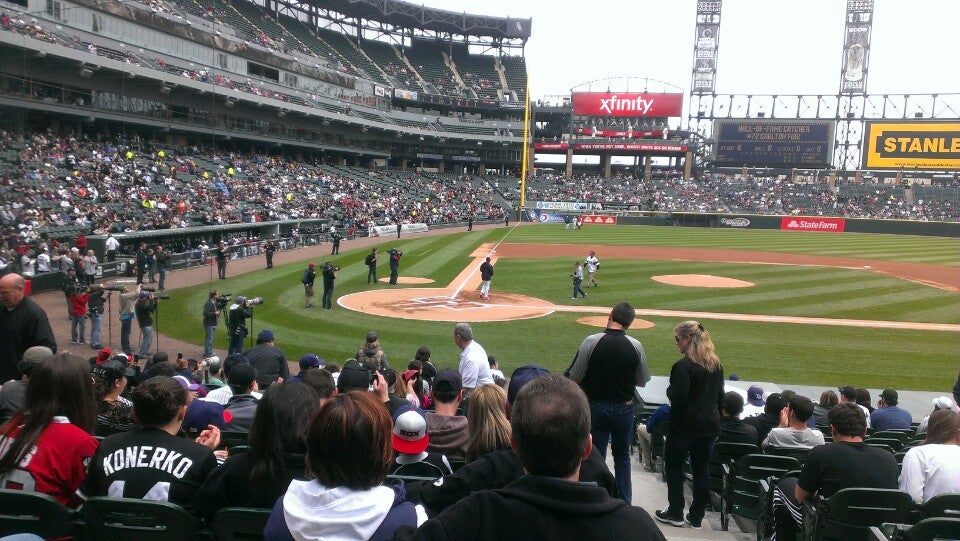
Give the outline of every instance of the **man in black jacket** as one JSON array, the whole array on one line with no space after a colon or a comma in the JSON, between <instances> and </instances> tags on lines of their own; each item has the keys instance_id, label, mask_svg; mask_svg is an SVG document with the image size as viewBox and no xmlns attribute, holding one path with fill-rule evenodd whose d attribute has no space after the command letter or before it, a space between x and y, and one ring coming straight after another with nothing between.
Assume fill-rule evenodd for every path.
<instances>
[{"instance_id":1,"label":"man in black jacket","mask_svg":"<svg viewBox=\"0 0 960 541\"><path fill-rule=\"evenodd\" d=\"M592 483L579 482L581 465L591 452L590 411L585 394L576 384L559 375L546 375L529 382L517 396L511 419L512 444L527 474L500 489L474 493L423 524L417 531L408 526L397 530L396 539L592 539L600 532L612 539L654 540L664 541L665 537L646 511L610 496L605 490Z\"/></svg>"},{"instance_id":2,"label":"man in black jacket","mask_svg":"<svg viewBox=\"0 0 960 541\"><path fill-rule=\"evenodd\" d=\"M48 347L55 353L57 348L55 339L46 314L40 306L24 295L25 280L18 274L11 273L0 277L0 347L0 383L15 379L20 379L21 373L17 366L25 351L30 347L40 345Z\"/></svg>"},{"instance_id":3,"label":"man in black jacket","mask_svg":"<svg viewBox=\"0 0 960 541\"><path fill-rule=\"evenodd\" d=\"M738 417L744 411L744 399L740 394L734 391L730 391L724 394L721 413L721 423L720 434L717 442L747 443L755 446L759 440L758 440L756 427L746 424Z\"/></svg>"}]
</instances>

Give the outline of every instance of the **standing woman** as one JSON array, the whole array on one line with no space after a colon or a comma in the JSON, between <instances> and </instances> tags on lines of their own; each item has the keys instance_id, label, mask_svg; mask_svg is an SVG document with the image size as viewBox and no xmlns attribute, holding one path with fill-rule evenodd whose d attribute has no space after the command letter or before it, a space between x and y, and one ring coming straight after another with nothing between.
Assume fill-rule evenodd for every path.
<instances>
[{"instance_id":1,"label":"standing woman","mask_svg":"<svg viewBox=\"0 0 960 541\"><path fill-rule=\"evenodd\" d=\"M88 285L92 285L94 283L96 276L96 272L98 264L98 260L93 250L92 249L88 249L86 254L83 259L84 277Z\"/></svg>"},{"instance_id":2,"label":"standing woman","mask_svg":"<svg viewBox=\"0 0 960 541\"><path fill-rule=\"evenodd\" d=\"M670 424L665 444L664 455L669 507L655 512L657 520L680 527L686 522L694 528L700 528L709 499L709 478L708 465L714 443L720 431L720 408L724 397L723 370L709 334L698 321L686 321L676 326L674 331L677 348L685 356L674 364L671 371L668 395L671 401ZM684 480L683 463L688 454L693 475L693 498L687 516L683 514L685 505L683 489Z\"/></svg>"},{"instance_id":3,"label":"standing woman","mask_svg":"<svg viewBox=\"0 0 960 541\"><path fill-rule=\"evenodd\" d=\"M23 409L0 428L0 488L18 488L50 495L64 505L76 507L81 501L76 492L86 475L86 468L98 445L92 434L97 413L93 387L88 363L79 357L66 353L62 353L42 363L32 371L27 385Z\"/></svg>"}]
</instances>

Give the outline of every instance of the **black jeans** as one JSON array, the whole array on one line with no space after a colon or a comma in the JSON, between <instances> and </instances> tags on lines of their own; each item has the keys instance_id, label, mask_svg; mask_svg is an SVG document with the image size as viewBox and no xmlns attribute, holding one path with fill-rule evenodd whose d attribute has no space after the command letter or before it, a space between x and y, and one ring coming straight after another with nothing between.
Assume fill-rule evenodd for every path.
<instances>
[{"instance_id":1,"label":"black jeans","mask_svg":"<svg viewBox=\"0 0 960 541\"><path fill-rule=\"evenodd\" d=\"M701 520L704 516L706 507L709 502L709 461L715 442L716 436L700 437L694 437L679 433L669 432L666 439L664 451L664 459L668 493L668 513L673 516L682 517L685 506L685 502L683 490L684 479L683 464L685 458L689 455L693 480L693 496L689 511L692 518Z\"/></svg>"},{"instance_id":2,"label":"black jeans","mask_svg":"<svg viewBox=\"0 0 960 541\"><path fill-rule=\"evenodd\" d=\"M333 285L328 286L324 285L322 297L322 307L328 309L332 309L332 298L334 289Z\"/></svg>"}]
</instances>

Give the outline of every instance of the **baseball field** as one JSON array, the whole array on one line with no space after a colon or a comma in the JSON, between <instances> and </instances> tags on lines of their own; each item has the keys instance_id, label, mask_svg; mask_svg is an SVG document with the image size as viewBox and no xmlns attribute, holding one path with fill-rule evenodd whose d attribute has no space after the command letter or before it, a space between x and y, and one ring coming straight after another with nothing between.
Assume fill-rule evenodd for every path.
<instances>
[{"instance_id":1,"label":"baseball field","mask_svg":"<svg viewBox=\"0 0 960 541\"><path fill-rule=\"evenodd\" d=\"M505 374L522 364L537 363L560 372L569 365L583 336L598 331L612 305L625 299L637 309L637 321L629 332L644 344L652 373L665 376L678 355L672 335L673 325L686 319L697 319L711 332L727 373L737 373L741 379L828 386L850 383L865 387L939 391L950 389L960 367L960 239L868 234L595 225L576 232L554 224L383 240L379 268L381 280L388 275L386 248L402 249L400 286L367 286L366 248L344 251L330 260L329 245L317 247L305 261L241 275L214 284L221 292L264 297L265 303L255 307L252 332L269 327L291 360L308 351L339 363L352 356L369 330L377 330L392 366L405 366L419 346L428 346L438 367L456 367L459 353L452 339L453 321L471 321L477 341L499 360ZM201 312L210 284L172 291L163 332L198 345L203 342ZM332 310L320 309L321 279L317 276L315 308L306 309L300 277L307 261L332 261L340 266ZM601 261L597 287L587 287L587 298L571 300L573 261L583 260L591 249ZM490 255L496 268L489 302L479 300L479 263ZM226 327L222 322L217 334L217 348L226 348Z\"/></svg>"}]
</instances>

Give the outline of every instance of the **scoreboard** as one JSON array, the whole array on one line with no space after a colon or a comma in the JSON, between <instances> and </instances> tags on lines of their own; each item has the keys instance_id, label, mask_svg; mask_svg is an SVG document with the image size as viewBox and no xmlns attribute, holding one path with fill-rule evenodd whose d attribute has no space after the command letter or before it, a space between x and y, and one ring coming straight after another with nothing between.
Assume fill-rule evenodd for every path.
<instances>
[{"instance_id":1,"label":"scoreboard","mask_svg":"<svg viewBox=\"0 0 960 541\"><path fill-rule=\"evenodd\" d=\"M716 144L715 163L719 165L739 166L798 167L823 167L831 164L834 144L834 121L824 121L759 119L723 119L716 121L714 133Z\"/></svg>"}]
</instances>

